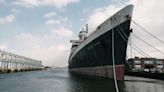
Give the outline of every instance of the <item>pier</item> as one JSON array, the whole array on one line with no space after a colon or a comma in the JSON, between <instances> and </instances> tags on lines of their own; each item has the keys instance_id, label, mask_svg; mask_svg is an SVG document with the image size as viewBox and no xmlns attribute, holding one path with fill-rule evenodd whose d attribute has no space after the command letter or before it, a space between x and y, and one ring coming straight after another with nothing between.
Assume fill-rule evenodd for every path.
<instances>
[{"instance_id":1,"label":"pier","mask_svg":"<svg viewBox=\"0 0 164 92\"><path fill-rule=\"evenodd\" d=\"M13 72L24 71L37 70L42 69L42 61L36 60L26 57L22 56L7 52L0 50L0 73Z\"/></svg>"}]
</instances>

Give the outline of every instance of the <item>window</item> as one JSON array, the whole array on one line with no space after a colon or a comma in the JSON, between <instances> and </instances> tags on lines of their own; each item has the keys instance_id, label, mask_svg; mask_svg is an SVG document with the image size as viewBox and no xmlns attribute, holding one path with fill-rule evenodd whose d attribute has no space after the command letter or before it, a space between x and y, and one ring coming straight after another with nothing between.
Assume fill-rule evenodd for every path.
<instances>
[{"instance_id":1,"label":"window","mask_svg":"<svg viewBox=\"0 0 164 92\"><path fill-rule=\"evenodd\" d=\"M163 65L157 65L157 68L163 68Z\"/></svg>"},{"instance_id":2,"label":"window","mask_svg":"<svg viewBox=\"0 0 164 92\"><path fill-rule=\"evenodd\" d=\"M136 70L137 69L141 69L141 65L135 65Z\"/></svg>"},{"instance_id":3,"label":"window","mask_svg":"<svg viewBox=\"0 0 164 92\"><path fill-rule=\"evenodd\" d=\"M152 61L144 61L144 64L154 64L154 62Z\"/></svg>"},{"instance_id":4,"label":"window","mask_svg":"<svg viewBox=\"0 0 164 92\"><path fill-rule=\"evenodd\" d=\"M141 61L139 60L135 60L134 63L137 64L141 64Z\"/></svg>"},{"instance_id":5,"label":"window","mask_svg":"<svg viewBox=\"0 0 164 92\"><path fill-rule=\"evenodd\" d=\"M163 63L163 61L158 61L155 63L162 65Z\"/></svg>"}]
</instances>

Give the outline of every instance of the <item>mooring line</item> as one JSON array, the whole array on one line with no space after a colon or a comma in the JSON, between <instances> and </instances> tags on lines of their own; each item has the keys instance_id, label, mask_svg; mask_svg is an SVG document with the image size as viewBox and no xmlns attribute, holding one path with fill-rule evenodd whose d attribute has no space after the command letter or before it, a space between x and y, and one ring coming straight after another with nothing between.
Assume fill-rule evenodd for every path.
<instances>
[{"instance_id":1,"label":"mooring line","mask_svg":"<svg viewBox=\"0 0 164 92\"><path fill-rule=\"evenodd\" d=\"M116 77L116 73L115 66L115 62L114 49L114 28L112 31L112 55L113 67L114 80L116 91L117 92L119 92L118 85Z\"/></svg>"}]
</instances>

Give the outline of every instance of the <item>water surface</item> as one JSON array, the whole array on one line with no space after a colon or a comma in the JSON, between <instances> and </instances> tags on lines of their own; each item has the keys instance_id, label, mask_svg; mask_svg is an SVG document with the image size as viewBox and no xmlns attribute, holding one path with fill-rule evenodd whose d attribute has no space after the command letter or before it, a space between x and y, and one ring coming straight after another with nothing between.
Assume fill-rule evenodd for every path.
<instances>
[{"instance_id":1,"label":"water surface","mask_svg":"<svg viewBox=\"0 0 164 92\"><path fill-rule=\"evenodd\" d=\"M109 79L95 77L85 76L79 76L70 74L67 69L51 69L47 70L39 71L23 72L6 74L0 74L0 92L115 92L115 88L114 81ZM125 76L125 81L123 82L118 82L120 92L164 92L164 81L151 79L145 78L135 77Z\"/></svg>"}]
</instances>

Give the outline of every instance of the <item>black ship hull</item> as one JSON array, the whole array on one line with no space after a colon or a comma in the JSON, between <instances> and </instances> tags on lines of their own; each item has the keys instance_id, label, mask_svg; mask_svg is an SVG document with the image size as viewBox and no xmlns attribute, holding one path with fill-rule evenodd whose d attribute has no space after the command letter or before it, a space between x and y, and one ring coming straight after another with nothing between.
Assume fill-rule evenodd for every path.
<instances>
[{"instance_id":1,"label":"black ship hull","mask_svg":"<svg viewBox=\"0 0 164 92\"><path fill-rule=\"evenodd\" d=\"M86 36L87 31L87 27L86 26L86 31L81 30L78 36L79 36L79 40L71 40L72 44L71 52L69 60L69 69L71 72L83 74L88 75L100 76L102 77L113 78L116 80L124 80L124 65L125 63L128 38L131 31L130 30L130 25L132 14L133 9L133 5L129 5L127 6L116 13L101 24L100 24L94 32L88 36Z\"/></svg>"},{"instance_id":2,"label":"black ship hull","mask_svg":"<svg viewBox=\"0 0 164 92\"><path fill-rule=\"evenodd\" d=\"M129 27L130 29L130 20L128 20L118 25L112 29L107 31L107 32L93 40L74 55L69 63L69 67L70 71L89 75L93 75L105 77L113 78L113 71L112 52L112 30L114 33L114 53L116 73L116 76L118 80L123 80L124 76L124 65L126 56L127 42L120 34L120 33L126 35L126 38L130 37L129 36L130 32ZM125 39L127 40L129 39Z\"/></svg>"}]
</instances>

